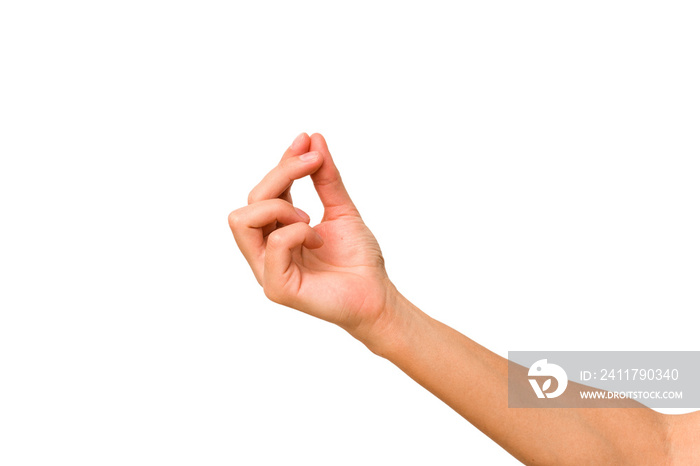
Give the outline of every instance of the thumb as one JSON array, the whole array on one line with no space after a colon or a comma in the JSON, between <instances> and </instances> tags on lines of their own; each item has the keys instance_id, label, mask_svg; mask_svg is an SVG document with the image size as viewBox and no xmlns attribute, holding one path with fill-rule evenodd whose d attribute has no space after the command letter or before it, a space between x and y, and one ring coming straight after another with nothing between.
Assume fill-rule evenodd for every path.
<instances>
[{"instance_id":1,"label":"thumb","mask_svg":"<svg viewBox=\"0 0 700 466\"><path fill-rule=\"evenodd\" d=\"M310 151L316 151L320 153L322 158L322 163L320 168L314 173L311 176L315 188L324 207L324 220L331 220L346 215L353 215L360 216L348 193L343 183L339 172L334 163L325 140L321 134L315 133L310 138Z\"/></svg>"}]
</instances>

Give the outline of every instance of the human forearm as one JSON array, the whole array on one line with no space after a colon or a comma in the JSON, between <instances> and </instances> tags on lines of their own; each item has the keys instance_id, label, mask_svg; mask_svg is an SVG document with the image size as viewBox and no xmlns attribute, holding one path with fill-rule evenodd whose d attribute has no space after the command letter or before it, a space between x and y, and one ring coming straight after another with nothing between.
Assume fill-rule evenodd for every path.
<instances>
[{"instance_id":1,"label":"human forearm","mask_svg":"<svg viewBox=\"0 0 700 466\"><path fill-rule=\"evenodd\" d=\"M662 464L667 460L669 452L665 417L646 408L609 408L603 409L581 408L547 408L525 409L508 408L508 361L485 348L448 326L431 318L397 292L386 312L387 320L380 328L383 338L367 345L372 351L388 359L417 382L430 391L517 458L527 464Z\"/></svg>"}]
</instances>

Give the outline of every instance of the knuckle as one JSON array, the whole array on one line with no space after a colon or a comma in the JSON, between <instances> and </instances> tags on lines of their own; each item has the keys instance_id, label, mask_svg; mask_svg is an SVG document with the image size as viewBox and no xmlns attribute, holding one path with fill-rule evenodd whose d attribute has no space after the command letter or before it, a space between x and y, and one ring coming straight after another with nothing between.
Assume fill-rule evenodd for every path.
<instances>
[{"instance_id":1,"label":"knuckle","mask_svg":"<svg viewBox=\"0 0 700 466\"><path fill-rule=\"evenodd\" d=\"M263 289L265 296L270 300L276 303L281 304L283 301L283 295L279 289L279 288L272 286L268 284L264 284Z\"/></svg>"},{"instance_id":2,"label":"knuckle","mask_svg":"<svg viewBox=\"0 0 700 466\"><path fill-rule=\"evenodd\" d=\"M277 168L283 171L287 171L292 167L298 166L300 164L300 160L299 156L292 156L294 157L290 157L283 160L279 163Z\"/></svg>"},{"instance_id":3,"label":"knuckle","mask_svg":"<svg viewBox=\"0 0 700 466\"><path fill-rule=\"evenodd\" d=\"M249 205L255 202L257 197L255 188L248 194L247 201L248 205Z\"/></svg>"},{"instance_id":4,"label":"knuckle","mask_svg":"<svg viewBox=\"0 0 700 466\"><path fill-rule=\"evenodd\" d=\"M274 205L274 209L279 213L282 213L288 210L293 211L294 209L292 204L288 201L284 199L278 198L274 198L276 199L271 199L270 202Z\"/></svg>"},{"instance_id":5,"label":"knuckle","mask_svg":"<svg viewBox=\"0 0 700 466\"><path fill-rule=\"evenodd\" d=\"M283 199L279 198L274 198L266 201L264 202L268 202L274 205L276 209L278 209L286 207L285 204L289 204L288 202Z\"/></svg>"},{"instance_id":6,"label":"knuckle","mask_svg":"<svg viewBox=\"0 0 700 466\"><path fill-rule=\"evenodd\" d=\"M241 214L240 209L238 209L233 211L228 215L228 219L229 225L232 229L237 228L241 223Z\"/></svg>"},{"instance_id":7,"label":"knuckle","mask_svg":"<svg viewBox=\"0 0 700 466\"><path fill-rule=\"evenodd\" d=\"M267 243L269 247L274 249L278 249L283 247L285 243L285 239L283 235L280 230L275 230L269 234L267 239Z\"/></svg>"}]
</instances>

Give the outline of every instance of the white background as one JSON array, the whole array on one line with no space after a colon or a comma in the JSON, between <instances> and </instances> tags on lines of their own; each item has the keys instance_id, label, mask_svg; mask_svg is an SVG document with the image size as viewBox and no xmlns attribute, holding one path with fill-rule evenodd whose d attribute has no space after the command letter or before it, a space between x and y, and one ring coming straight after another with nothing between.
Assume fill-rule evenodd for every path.
<instances>
[{"instance_id":1,"label":"white background","mask_svg":"<svg viewBox=\"0 0 700 466\"><path fill-rule=\"evenodd\" d=\"M0 3L0 236L0 462L4 465L245 465L516 464L508 454L388 362L376 357L338 328L267 301L234 244L226 219L300 131L324 133L355 203L382 246L391 279L417 306L503 356L510 350L697 350L700 270L700 163L699 8L696 2L198 2L171 1L61 2L8 1ZM318 221L321 210L307 179L293 192L298 203Z\"/></svg>"}]
</instances>

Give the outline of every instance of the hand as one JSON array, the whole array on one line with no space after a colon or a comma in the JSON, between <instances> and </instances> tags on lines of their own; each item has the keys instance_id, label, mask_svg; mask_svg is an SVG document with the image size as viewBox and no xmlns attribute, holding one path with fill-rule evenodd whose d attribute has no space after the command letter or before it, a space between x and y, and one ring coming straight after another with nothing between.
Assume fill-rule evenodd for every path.
<instances>
[{"instance_id":1,"label":"hand","mask_svg":"<svg viewBox=\"0 0 700 466\"><path fill-rule=\"evenodd\" d=\"M285 152L281 160L250 193L247 206L233 211L229 216L229 223L236 241L268 298L275 302L297 309L340 326L369 346L384 330L390 301L395 290L386 273L383 258L377 241L364 223L346 190L323 137L319 134L307 135L303 132ZM310 175L324 208L324 214L320 223L312 228L308 214L293 206L290 191L293 181Z\"/></svg>"}]
</instances>

